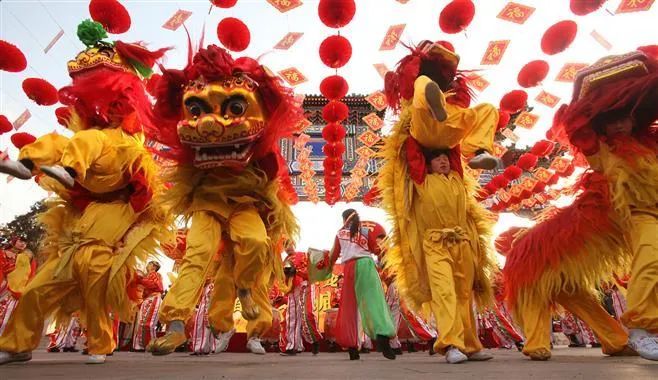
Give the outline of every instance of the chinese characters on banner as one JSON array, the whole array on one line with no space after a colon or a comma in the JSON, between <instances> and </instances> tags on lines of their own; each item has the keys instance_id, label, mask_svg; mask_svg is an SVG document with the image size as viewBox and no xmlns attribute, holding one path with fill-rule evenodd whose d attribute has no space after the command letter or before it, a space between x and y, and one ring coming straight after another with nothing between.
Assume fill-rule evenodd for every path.
<instances>
[{"instance_id":1,"label":"chinese characters on banner","mask_svg":"<svg viewBox=\"0 0 658 380\"><path fill-rule=\"evenodd\" d=\"M539 118L539 116L538 115L526 112L522 112L516 119L514 123L515 125L528 129L530 129L535 126Z\"/></svg>"},{"instance_id":2,"label":"chinese characters on banner","mask_svg":"<svg viewBox=\"0 0 658 380\"><path fill-rule=\"evenodd\" d=\"M500 63L505 52L511 40L501 40L499 41L493 41L489 42L488 46L482 59L481 65L496 65Z\"/></svg>"},{"instance_id":3,"label":"chinese characters on banner","mask_svg":"<svg viewBox=\"0 0 658 380\"><path fill-rule=\"evenodd\" d=\"M18 118L14 120L13 125L15 130L19 130L31 117L31 113L27 108Z\"/></svg>"},{"instance_id":4,"label":"chinese characters on banner","mask_svg":"<svg viewBox=\"0 0 658 380\"><path fill-rule=\"evenodd\" d=\"M302 5L304 3L300 0L267 0L267 2L277 9L279 11L282 13L285 13Z\"/></svg>"},{"instance_id":5,"label":"chinese characters on banner","mask_svg":"<svg viewBox=\"0 0 658 380\"><path fill-rule=\"evenodd\" d=\"M371 104L377 111L381 111L385 109L387 107L386 98L383 92L381 91L376 91L365 98L367 102Z\"/></svg>"},{"instance_id":6,"label":"chinese characters on banner","mask_svg":"<svg viewBox=\"0 0 658 380\"><path fill-rule=\"evenodd\" d=\"M372 130L376 131L380 130L383 126L384 122L377 114L373 112L363 117L362 119L366 125L368 125Z\"/></svg>"},{"instance_id":7,"label":"chinese characters on banner","mask_svg":"<svg viewBox=\"0 0 658 380\"><path fill-rule=\"evenodd\" d=\"M169 30L176 31L192 14L192 12L184 10L179 10L169 19L168 19L162 27Z\"/></svg>"},{"instance_id":8,"label":"chinese characters on banner","mask_svg":"<svg viewBox=\"0 0 658 380\"><path fill-rule=\"evenodd\" d=\"M497 18L519 24L524 24L527 20L533 13L535 10L535 8L527 6L513 2L509 2L498 15Z\"/></svg>"},{"instance_id":9,"label":"chinese characters on banner","mask_svg":"<svg viewBox=\"0 0 658 380\"><path fill-rule=\"evenodd\" d=\"M282 78L287 83L292 86L296 86L307 81L307 79L296 67L292 67L279 71L278 73Z\"/></svg>"},{"instance_id":10,"label":"chinese characters on banner","mask_svg":"<svg viewBox=\"0 0 658 380\"><path fill-rule=\"evenodd\" d=\"M485 78L479 75L475 74L470 74L467 78L471 86L475 89L480 92L484 91L490 84Z\"/></svg>"},{"instance_id":11,"label":"chinese characters on banner","mask_svg":"<svg viewBox=\"0 0 658 380\"><path fill-rule=\"evenodd\" d=\"M399 41L406 26L406 24L399 24L397 25L390 26L383 40L379 50L382 51L388 50L392 50L395 48Z\"/></svg>"},{"instance_id":12,"label":"chinese characters on banner","mask_svg":"<svg viewBox=\"0 0 658 380\"><path fill-rule=\"evenodd\" d=\"M376 134L370 130L366 131L357 137L358 140L368 147L371 147L381 140L381 138Z\"/></svg>"},{"instance_id":13,"label":"chinese characters on banner","mask_svg":"<svg viewBox=\"0 0 658 380\"><path fill-rule=\"evenodd\" d=\"M559 103L560 99L560 98L554 95L542 90L537 96L535 99L538 102L547 106L551 108L553 108Z\"/></svg>"},{"instance_id":14,"label":"chinese characters on banner","mask_svg":"<svg viewBox=\"0 0 658 380\"><path fill-rule=\"evenodd\" d=\"M556 78L556 81L565 82L574 82L577 72L589 66L588 64L582 63L566 63L561 69Z\"/></svg>"},{"instance_id":15,"label":"chinese characters on banner","mask_svg":"<svg viewBox=\"0 0 658 380\"><path fill-rule=\"evenodd\" d=\"M274 47L274 49L284 50L288 50L293 45L302 37L304 33L298 32L290 32L283 37Z\"/></svg>"},{"instance_id":16,"label":"chinese characters on banner","mask_svg":"<svg viewBox=\"0 0 658 380\"><path fill-rule=\"evenodd\" d=\"M650 9L653 4L655 0L622 0L617 9L615 13L619 14L620 13L628 13L633 12L646 11Z\"/></svg>"}]
</instances>

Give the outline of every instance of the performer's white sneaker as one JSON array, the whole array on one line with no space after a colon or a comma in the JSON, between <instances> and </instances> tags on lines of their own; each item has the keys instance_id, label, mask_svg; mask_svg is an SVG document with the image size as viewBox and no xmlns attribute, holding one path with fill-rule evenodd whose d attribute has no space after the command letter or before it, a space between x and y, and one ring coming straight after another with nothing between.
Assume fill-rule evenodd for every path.
<instances>
[{"instance_id":1,"label":"performer's white sneaker","mask_svg":"<svg viewBox=\"0 0 658 380\"><path fill-rule=\"evenodd\" d=\"M658 338L654 336L645 330L641 329L631 329L629 333L629 344L642 358L650 360L658 361Z\"/></svg>"},{"instance_id":2,"label":"performer's white sneaker","mask_svg":"<svg viewBox=\"0 0 658 380\"><path fill-rule=\"evenodd\" d=\"M471 361L487 361L493 359L493 355L489 353L482 350L472 354L468 356L468 360Z\"/></svg>"},{"instance_id":3,"label":"performer's white sneaker","mask_svg":"<svg viewBox=\"0 0 658 380\"><path fill-rule=\"evenodd\" d=\"M231 329L230 331L224 333L220 333L217 338L215 353L219 353L224 352L227 350L229 344L232 337L235 333L235 329Z\"/></svg>"},{"instance_id":4,"label":"performer's white sneaker","mask_svg":"<svg viewBox=\"0 0 658 380\"><path fill-rule=\"evenodd\" d=\"M446 361L451 364L455 364L462 363L468 360L469 358L458 349L454 347L451 347L447 350L446 355Z\"/></svg>"},{"instance_id":5,"label":"performer's white sneaker","mask_svg":"<svg viewBox=\"0 0 658 380\"><path fill-rule=\"evenodd\" d=\"M262 355L264 355L266 352L261 343L261 342L260 338L256 337L251 337L248 341L246 346L249 351L255 354Z\"/></svg>"},{"instance_id":6,"label":"performer's white sneaker","mask_svg":"<svg viewBox=\"0 0 658 380\"><path fill-rule=\"evenodd\" d=\"M87 360L86 363L87 364L104 364L106 360L106 355L89 355Z\"/></svg>"},{"instance_id":7,"label":"performer's white sneaker","mask_svg":"<svg viewBox=\"0 0 658 380\"><path fill-rule=\"evenodd\" d=\"M5 364L7 364L13 362L21 362L28 361L32 359L32 355L31 352L19 353L1 352L0 350L0 365Z\"/></svg>"}]
</instances>

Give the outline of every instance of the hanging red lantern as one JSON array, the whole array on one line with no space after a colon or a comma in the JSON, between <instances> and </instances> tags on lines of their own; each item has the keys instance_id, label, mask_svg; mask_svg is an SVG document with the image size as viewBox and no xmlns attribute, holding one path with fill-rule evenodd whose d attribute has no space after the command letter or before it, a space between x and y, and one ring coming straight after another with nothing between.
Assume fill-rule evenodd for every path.
<instances>
[{"instance_id":1,"label":"hanging red lantern","mask_svg":"<svg viewBox=\"0 0 658 380\"><path fill-rule=\"evenodd\" d=\"M215 6L221 8L230 8L236 5L237 1L238 0L211 0L211 3Z\"/></svg>"},{"instance_id":2,"label":"hanging red lantern","mask_svg":"<svg viewBox=\"0 0 658 380\"><path fill-rule=\"evenodd\" d=\"M323 79L320 85L320 91L323 96L330 100L338 100L343 98L348 94L349 88L347 81L341 76L337 75L333 75Z\"/></svg>"},{"instance_id":3,"label":"hanging red lantern","mask_svg":"<svg viewBox=\"0 0 658 380\"><path fill-rule=\"evenodd\" d=\"M523 67L519 72L517 77L517 81L521 87L527 88L537 86L541 81L545 79L549 71L549 65L546 61L542 60L536 60L530 62Z\"/></svg>"},{"instance_id":4,"label":"hanging red lantern","mask_svg":"<svg viewBox=\"0 0 658 380\"><path fill-rule=\"evenodd\" d=\"M30 144L36 141L36 137L28 133L23 132L20 132L13 134L10 139L13 144L16 148L20 149L26 145Z\"/></svg>"},{"instance_id":5,"label":"hanging red lantern","mask_svg":"<svg viewBox=\"0 0 658 380\"><path fill-rule=\"evenodd\" d=\"M131 19L128 12L124 6L116 0L91 0L89 4L89 12L93 20L102 24L108 33L116 34L120 34L128 31L131 25Z\"/></svg>"},{"instance_id":6,"label":"hanging red lantern","mask_svg":"<svg viewBox=\"0 0 658 380\"><path fill-rule=\"evenodd\" d=\"M64 107L59 107L55 110L55 114L57 119L57 122L61 125L65 127L68 127L69 120L72 115L71 111L69 107L63 106Z\"/></svg>"},{"instance_id":7,"label":"hanging red lantern","mask_svg":"<svg viewBox=\"0 0 658 380\"><path fill-rule=\"evenodd\" d=\"M484 190L486 191L488 195L494 194L498 189L498 188L494 182L493 180L492 180L484 186ZM486 196L483 197L486 198Z\"/></svg>"},{"instance_id":8,"label":"hanging red lantern","mask_svg":"<svg viewBox=\"0 0 658 380\"><path fill-rule=\"evenodd\" d=\"M503 175L510 181L516 180L517 179L521 176L522 172L522 170L517 166L513 165L508 167L504 170Z\"/></svg>"},{"instance_id":9,"label":"hanging red lantern","mask_svg":"<svg viewBox=\"0 0 658 380\"><path fill-rule=\"evenodd\" d=\"M326 38L321 44L319 50L319 54L322 61L325 65L331 68L339 68L344 66L350 59L352 55L352 47L349 41L345 37L338 35L334 35Z\"/></svg>"},{"instance_id":10,"label":"hanging red lantern","mask_svg":"<svg viewBox=\"0 0 658 380\"><path fill-rule=\"evenodd\" d=\"M0 135L9 132L13 130L13 124L8 120L6 116L2 115L0 115Z\"/></svg>"},{"instance_id":11,"label":"hanging red lantern","mask_svg":"<svg viewBox=\"0 0 658 380\"><path fill-rule=\"evenodd\" d=\"M345 128L341 125L336 123L330 123L323 128L322 133L323 138L327 141L330 142L340 141L345 138L346 134Z\"/></svg>"},{"instance_id":12,"label":"hanging red lantern","mask_svg":"<svg viewBox=\"0 0 658 380\"><path fill-rule=\"evenodd\" d=\"M58 91L54 86L47 81L39 78L28 78L23 81L22 86L23 89L28 98L29 98L39 105L47 106L52 105L58 102Z\"/></svg>"},{"instance_id":13,"label":"hanging red lantern","mask_svg":"<svg viewBox=\"0 0 658 380\"><path fill-rule=\"evenodd\" d=\"M641 46L636 49L640 51L642 52L649 57L658 60L658 45L647 45L645 46Z\"/></svg>"},{"instance_id":14,"label":"hanging red lantern","mask_svg":"<svg viewBox=\"0 0 658 380\"><path fill-rule=\"evenodd\" d=\"M522 90L514 90L509 92L503 96L500 102L500 109L504 111L508 112L512 114L516 113L522 110L526 106L527 102L528 96L526 92Z\"/></svg>"},{"instance_id":15,"label":"hanging red lantern","mask_svg":"<svg viewBox=\"0 0 658 380\"><path fill-rule=\"evenodd\" d=\"M552 142L547 140L540 140L532 147L530 152L538 156L543 157L548 156L553 150L555 146L556 145Z\"/></svg>"},{"instance_id":16,"label":"hanging red lantern","mask_svg":"<svg viewBox=\"0 0 658 380\"><path fill-rule=\"evenodd\" d=\"M220 42L229 50L236 52L244 51L250 45L250 32L248 26L238 19L231 17L227 17L220 21L217 27L217 35Z\"/></svg>"},{"instance_id":17,"label":"hanging red lantern","mask_svg":"<svg viewBox=\"0 0 658 380\"><path fill-rule=\"evenodd\" d=\"M511 116L509 112L505 111L499 110L499 118L497 128L497 130L501 130L505 128L509 123Z\"/></svg>"},{"instance_id":18,"label":"hanging red lantern","mask_svg":"<svg viewBox=\"0 0 658 380\"><path fill-rule=\"evenodd\" d=\"M577 24L573 21L569 20L565 20L557 23L548 28L541 39L541 48L544 53L549 55L553 55L561 52L568 48L575 39L577 32Z\"/></svg>"},{"instance_id":19,"label":"hanging red lantern","mask_svg":"<svg viewBox=\"0 0 658 380\"><path fill-rule=\"evenodd\" d=\"M338 101L333 100L323 107L322 111L322 115L324 119L329 123L338 123L344 120L348 117L349 113L349 108L345 103Z\"/></svg>"},{"instance_id":20,"label":"hanging red lantern","mask_svg":"<svg viewBox=\"0 0 658 380\"><path fill-rule=\"evenodd\" d=\"M439 26L444 33L455 34L464 30L473 20L475 12L475 6L471 0L454 0L446 5L441 12L439 18Z\"/></svg>"},{"instance_id":21,"label":"hanging red lantern","mask_svg":"<svg viewBox=\"0 0 658 380\"><path fill-rule=\"evenodd\" d=\"M503 189L507 187L509 183L509 180L503 175L498 175L493 178L491 182L493 182L495 186L499 189Z\"/></svg>"},{"instance_id":22,"label":"hanging red lantern","mask_svg":"<svg viewBox=\"0 0 658 380\"><path fill-rule=\"evenodd\" d=\"M345 146L344 144L341 140L333 142L329 142L324 145L322 149L324 154L328 157L341 157L345 151Z\"/></svg>"},{"instance_id":23,"label":"hanging red lantern","mask_svg":"<svg viewBox=\"0 0 658 380\"><path fill-rule=\"evenodd\" d=\"M348 24L354 17L356 10L355 0L320 0L318 7L318 12L320 20L327 26L331 28L339 28Z\"/></svg>"},{"instance_id":24,"label":"hanging red lantern","mask_svg":"<svg viewBox=\"0 0 658 380\"><path fill-rule=\"evenodd\" d=\"M570 0L570 8L572 12L576 15L583 16L593 12L599 9L607 0Z\"/></svg>"},{"instance_id":25,"label":"hanging red lantern","mask_svg":"<svg viewBox=\"0 0 658 380\"><path fill-rule=\"evenodd\" d=\"M547 184L541 181L537 181L537 182L533 188L533 193L540 193L544 191L547 185Z\"/></svg>"},{"instance_id":26,"label":"hanging red lantern","mask_svg":"<svg viewBox=\"0 0 658 380\"><path fill-rule=\"evenodd\" d=\"M528 171L532 169L536 166L538 161L538 157L535 155L531 153L523 153L519 158L516 165L523 170Z\"/></svg>"},{"instance_id":27,"label":"hanging red lantern","mask_svg":"<svg viewBox=\"0 0 658 380\"><path fill-rule=\"evenodd\" d=\"M0 70L11 72L20 72L24 70L27 66L27 62L26 58L20 49L16 46L10 43L0 39Z\"/></svg>"}]
</instances>

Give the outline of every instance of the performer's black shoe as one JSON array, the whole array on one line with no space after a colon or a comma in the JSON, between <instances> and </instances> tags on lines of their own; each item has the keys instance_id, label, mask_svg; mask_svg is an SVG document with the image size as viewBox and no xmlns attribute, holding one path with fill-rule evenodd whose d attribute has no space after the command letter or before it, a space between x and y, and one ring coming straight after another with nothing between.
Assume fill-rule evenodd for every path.
<instances>
[{"instance_id":1,"label":"performer's black shoe","mask_svg":"<svg viewBox=\"0 0 658 380\"><path fill-rule=\"evenodd\" d=\"M401 348L393 348L393 352L394 352L396 356L400 356L403 355L403 352Z\"/></svg>"},{"instance_id":2,"label":"performer's black shoe","mask_svg":"<svg viewBox=\"0 0 658 380\"><path fill-rule=\"evenodd\" d=\"M601 348L601 344L599 343L592 343L591 346L593 348Z\"/></svg>"},{"instance_id":3,"label":"performer's black shoe","mask_svg":"<svg viewBox=\"0 0 658 380\"><path fill-rule=\"evenodd\" d=\"M318 354L320 349L320 345L319 342L315 342L312 344L312 348L311 350L313 355L317 355Z\"/></svg>"},{"instance_id":4,"label":"performer's black shoe","mask_svg":"<svg viewBox=\"0 0 658 380\"><path fill-rule=\"evenodd\" d=\"M79 350L78 350L74 347L67 347L63 349L63 352L73 352L71 353L79 352Z\"/></svg>"},{"instance_id":5,"label":"performer's black shoe","mask_svg":"<svg viewBox=\"0 0 658 380\"><path fill-rule=\"evenodd\" d=\"M434 348L434 345L436 341L436 338L432 338L428 343L429 347L429 355L432 356L436 354L436 352Z\"/></svg>"},{"instance_id":6,"label":"performer's black shoe","mask_svg":"<svg viewBox=\"0 0 658 380\"><path fill-rule=\"evenodd\" d=\"M56 347L52 347L54 348L49 348L48 347L47 352L52 353L59 353L60 351L60 349Z\"/></svg>"},{"instance_id":7,"label":"performer's black shoe","mask_svg":"<svg viewBox=\"0 0 658 380\"><path fill-rule=\"evenodd\" d=\"M88 355L89 353L88 354L88 349L86 348L82 350L81 353L83 355Z\"/></svg>"},{"instance_id":8,"label":"performer's black shoe","mask_svg":"<svg viewBox=\"0 0 658 380\"><path fill-rule=\"evenodd\" d=\"M524 346L524 342L516 342L515 344L518 351L521 352L523 351Z\"/></svg>"},{"instance_id":9,"label":"performer's black shoe","mask_svg":"<svg viewBox=\"0 0 658 380\"><path fill-rule=\"evenodd\" d=\"M329 342L329 346L328 350L331 354L332 353L338 352L338 350L337 346L335 342Z\"/></svg>"},{"instance_id":10,"label":"performer's black shoe","mask_svg":"<svg viewBox=\"0 0 658 380\"><path fill-rule=\"evenodd\" d=\"M359 360L360 358L359 352L357 348L349 348L348 351L350 360Z\"/></svg>"},{"instance_id":11,"label":"performer's black shoe","mask_svg":"<svg viewBox=\"0 0 658 380\"><path fill-rule=\"evenodd\" d=\"M281 351L280 354L282 356L295 356L297 353L294 349L293 350L289 350Z\"/></svg>"},{"instance_id":12,"label":"performer's black shoe","mask_svg":"<svg viewBox=\"0 0 658 380\"><path fill-rule=\"evenodd\" d=\"M392 349L390 345L390 338L385 336L379 335L377 335L376 339L377 347L378 351L380 351L384 357L391 360L395 360L396 356Z\"/></svg>"},{"instance_id":13,"label":"performer's black shoe","mask_svg":"<svg viewBox=\"0 0 658 380\"><path fill-rule=\"evenodd\" d=\"M371 352L371 350L367 348L363 347L360 351L360 353L365 354L370 354Z\"/></svg>"},{"instance_id":14,"label":"performer's black shoe","mask_svg":"<svg viewBox=\"0 0 658 380\"><path fill-rule=\"evenodd\" d=\"M413 353L417 352L417 349L415 348L415 344L411 342L407 342L407 349L408 353Z\"/></svg>"}]
</instances>

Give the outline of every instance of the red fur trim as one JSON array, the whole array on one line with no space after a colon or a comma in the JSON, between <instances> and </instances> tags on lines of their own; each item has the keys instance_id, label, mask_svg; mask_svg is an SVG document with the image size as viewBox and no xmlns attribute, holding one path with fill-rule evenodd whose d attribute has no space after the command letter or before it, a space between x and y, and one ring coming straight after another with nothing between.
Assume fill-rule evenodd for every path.
<instances>
[{"instance_id":1,"label":"red fur trim","mask_svg":"<svg viewBox=\"0 0 658 380\"><path fill-rule=\"evenodd\" d=\"M150 202L153 196L153 193L148 181L143 171L138 171L133 174L129 184L132 189L132 193L129 200L131 206L135 212L140 212L144 210Z\"/></svg>"},{"instance_id":2,"label":"red fur trim","mask_svg":"<svg viewBox=\"0 0 658 380\"><path fill-rule=\"evenodd\" d=\"M162 48L155 51L151 51L147 49L140 43L125 43L121 41L115 41L115 48L121 58L130 62L133 64L137 63L148 68L153 68L157 60L161 59L167 51L168 51L172 48Z\"/></svg>"}]
</instances>

